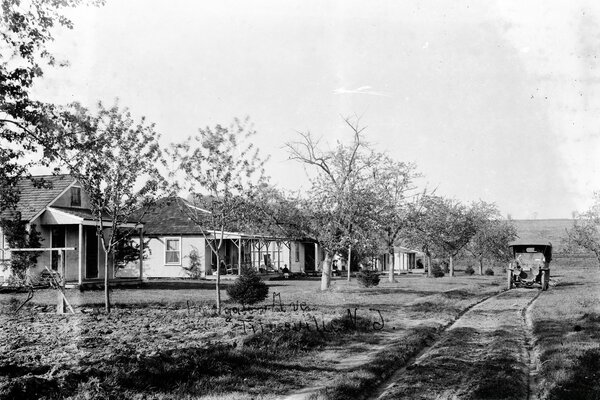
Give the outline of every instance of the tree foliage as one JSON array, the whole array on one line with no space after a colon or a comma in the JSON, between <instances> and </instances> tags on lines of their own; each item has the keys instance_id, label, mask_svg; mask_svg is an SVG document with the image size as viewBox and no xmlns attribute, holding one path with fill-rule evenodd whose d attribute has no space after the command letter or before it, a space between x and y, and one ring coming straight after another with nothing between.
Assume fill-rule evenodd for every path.
<instances>
[{"instance_id":1,"label":"tree foliage","mask_svg":"<svg viewBox=\"0 0 600 400\"><path fill-rule=\"evenodd\" d=\"M431 265L431 258L433 254L439 257L448 257L450 261L450 275L453 276L453 259L469 242L477 232L480 222L474 206L467 206L455 200L433 195L423 195L418 202L413 205L410 216L411 229L410 240L412 245L419 246L428 257L429 265Z\"/></svg>"},{"instance_id":2,"label":"tree foliage","mask_svg":"<svg viewBox=\"0 0 600 400\"><path fill-rule=\"evenodd\" d=\"M40 233L36 229L35 224L31 225L28 230L27 221L21 220L21 215L17 211L12 219L0 219L0 227L2 230L7 244L9 248L40 248L42 240ZM27 269L36 265L38 257L42 254L39 252L17 252L11 252L9 266L12 276L22 281L26 278Z\"/></svg>"},{"instance_id":3,"label":"tree foliage","mask_svg":"<svg viewBox=\"0 0 600 400\"><path fill-rule=\"evenodd\" d=\"M259 151L249 139L256 133L248 119L243 120L235 119L229 127L218 125L213 128L208 127L199 130L199 134L188 138L183 143L172 144L167 152L168 156L169 178L174 192L189 193L189 203L179 205L181 212L202 229L202 233L206 242L217 259L217 267L221 264L221 250L223 246L226 231L239 231L248 226L257 218L253 205L258 188L265 184L264 166L266 159L261 158ZM216 268L216 305L219 312L221 307L220 288L220 267Z\"/></svg>"},{"instance_id":4,"label":"tree foliage","mask_svg":"<svg viewBox=\"0 0 600 400\"><path fill-rule=\"evenodd\" d=\"M517 237L517 229L511 221L502 220L500 213L495 204L480 202L474 204L472 209L478 224L477 231L465 248L466 252L476 258L479 264L479 274L483 276L484 270L484 262L485 258L494 260L505 261L510 257L508 250L508 244Z\"/></svg>"},{"instance_id":5,"label":"tree foliage","mask_svg":"<svg viewBox=\"0 0 600 400\"><path fill-rule=\"evenodd\" d=\"M193 248L187 257L189 258L189 265L181 265L188 277L194 279L199 279L202 275L202 258L199 253L198 249L192 246Z\"/></svg>"},{"instance_id":6,"label":"tree foliage","mask_svg":"<svg viewBox=\"0 0 600 400\"><path fill-rule=\"evenodd\" d=\"M575 249L581 249L593 253L600 264L600 192L595 192L592 206L585 212L576 214L572 228L567 230L568 246L571 251Z\"/></svg>"},{"instance_id":7,"label":"tree foliage","mask_svg":"<svg viewBox=\"0 0 600 400\"><path fill-rule=\"evenodd\" d=\"M338 142L334 149L325 149L323 145L309 133L300 133L301 141L286 143L290 159L303 163L313 172L309 196L305 201L310 229L310 236L316 239L325 251L321 287L322 291L329 287L331 275L331 263L335 253L344 251L349 245L366 244L375 237L371 232L377 232L377 220L375 216L380 206L379 200L372 184L371 178L375 161L371 150L365 143L362 135L365 128L360 126L358 119L345 118L344 121L353 134L352 142L346 143Z\"/></svg>"},{"instance_id":8,"label":"tree foliage","mask_svg":"<svg viewBox=\"0 0 600 400\"><path fill-rule=\"evenodd\" d=\"M309 235L310 227L308 216L308 210L305 206L305 203L298 193L290 192L286 192L272 185L264 183L258 186L253 194L252 202L247 205L249 210L255 217L252 221L251 225L245 227L245 232L256 234L269 235L275 237L281 237L292 240L300 240L305 238Z\"/></svg>"},{"instance_id":9,"label":"tree foliage","mask_svg":"<svg viewBox=\"0 0 600 400\"><path fill-rule=\"evenodd\" d=\"M2 0L0 16L0 188L0 212L15 205L18 201L17 183L26 172L28 167L34 162L51 163L56 157L56 149L64 146L63 139L66 133L62 131L62 120L65 116L65 111L58 107L32 99L30 92L36 80L42 77L45 66L65 66L66 62L57 60L47 49L48 44L54 40L53 32L57 28L73 29L72 23L63 13L64 9L79 5L81 0L32 1ZM33 158L33 153L41 156L40 161ZM100 1L86 3L101 4Z\"/></svg>"},{"instance_id":10,"label":"tree foliage","mask_svg":"<svg viewBox=\"0 0 600 400\"><path fill-rule=\"evenodd\" d=\"M413 197L414 181L419 175L414 164L396 161L385 153L378 154L372 169L372 176L373 186L379 202L379 209L376 217L386 249L385 250L390 256L392 263L389 269L389 280L394 282L394 247L409 231L409 203Z\"/></svg>"},{"instance_id":11,"label":"tree foliage","mask_svg":"<svg viewBox=\"0 0 600 400\"><path fill-rule=\"evenodd\" d=\"M114 258L114 265L115 269L125 268L127 264L140 261L140 250L142 250L141 258L146 259L149 255L150 251L149 244L149 240L145 240L143 243L143 247L140 247L140 243L137 239L137 234L130 229L125 229L121 228L116 230L115 241L115 245L113 250Z\"/></svg>"}]
</instances>

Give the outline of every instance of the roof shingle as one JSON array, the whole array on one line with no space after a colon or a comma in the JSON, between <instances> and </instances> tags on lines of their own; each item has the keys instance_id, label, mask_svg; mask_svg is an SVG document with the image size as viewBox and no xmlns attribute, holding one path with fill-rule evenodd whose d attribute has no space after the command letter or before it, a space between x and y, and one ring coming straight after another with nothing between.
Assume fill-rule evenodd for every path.
<instances>
[{"instance_id":1,"label":"roof shingle","mask_svg":"<svg viewBox=\"0 0 600 400\"><path fill-rule=\"evenodd\" d=\"M19 182L18 187L20 194L19 201L15 209L10 210L6 210L0 214L1 218L10 218L14 216L15 212L21 212L21 220L29 221L53 201L76 180L71 175L41 175L23 179Z\"/></svg>"},{"instance_id":2,"label":"roof shingle","mask_svg":"<svg viewBox=\"0 0 600 400\"><path fill-rule=\"evenodd\" d=\"M202 234L202 228L195 223L181 211L185 207L189 207L189 204L182 198L176 197L174 198L165 198L158 201L156 205L146 212L142 220L144 224L145 235L198 235Z\"/></svg>"}]
</instances>

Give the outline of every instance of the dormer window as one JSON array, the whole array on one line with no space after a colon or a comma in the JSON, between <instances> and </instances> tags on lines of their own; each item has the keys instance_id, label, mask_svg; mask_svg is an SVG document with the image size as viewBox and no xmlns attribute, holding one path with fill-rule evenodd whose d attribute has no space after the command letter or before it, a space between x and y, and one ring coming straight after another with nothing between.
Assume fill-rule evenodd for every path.
<instances>
[{"instance_id":1,"label":"dormer window","mask_svg":"<svg viewBox=\"0 0 600 400\"><path fill-rule=\"evenodd\" d=\"M81 205L81 189L78 187L72 187L71 190L71 206L74 207L80 207Z\"/></svg>"}]
</instances>

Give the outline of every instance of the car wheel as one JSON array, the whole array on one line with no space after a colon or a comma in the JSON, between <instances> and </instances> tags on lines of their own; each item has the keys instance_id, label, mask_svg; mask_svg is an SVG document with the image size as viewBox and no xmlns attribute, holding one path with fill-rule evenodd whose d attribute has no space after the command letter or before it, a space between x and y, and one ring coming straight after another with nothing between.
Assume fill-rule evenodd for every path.
<instances>
[{"instance_id":1,"label":"car wheel","mask_svg":"<svg viewBox=\"0 0 600 400\"><path fill-rule=\"evenodd\" d=\"M549 270L548 272L547 270L542 272L542 290L544 291L548 290L549 282Z\"/></svg>"}]
</instances>

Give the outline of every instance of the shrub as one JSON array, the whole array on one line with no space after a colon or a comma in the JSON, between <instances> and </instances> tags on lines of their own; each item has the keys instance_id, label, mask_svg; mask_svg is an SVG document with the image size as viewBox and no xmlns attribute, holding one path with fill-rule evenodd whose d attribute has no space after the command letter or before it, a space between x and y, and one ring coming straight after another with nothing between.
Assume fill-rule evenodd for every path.
<instances>
[{"instance_id":1,"label":"shrub","mask_svg":"<svg viewBox=\"0 0 600 400\"><path fill-rule=\"evenodd\" d=\"M473 275L475 272L474 268L472 267L474 266L468 265L465 270L465 273L468 275Z\"/></svg>"},{"instance_id":2,"label":"shrub","mask_svg":"<svg viewBox=\"0 0 600 400\"><path fill-rule=\"evenodd\" d=\"M183 265L182 267L190 278L195 279L200 278L202 274L202 261L199 254L198 250L194 247L187 257L189 258L189 265L187 266Z\"/></svg>"},{"instance_id":3,"label":"shrub","mask_svg":"<svg viewBox=\"0 0 600 400\"><path fill-rule=\"evenodd\" d=\"M251 305L262 301L267 298L269 289L267 285L261 280L256 271L251 268L244 268L242 271L242 275L237 279L235 283L227 288L227 294L235 301L243 305Z\"/></svg>"},{"instance_id":4,"label":"shrub","mask_svg":"<svg viewBox=\"0 0 600 400\"><path fill-rule=\"evenodd\" d=\"M445 276L445 274L439 264L433 264L431 268L431 270L432 276L436 278Z\"/></svg>"},{"instance_id":5,"label":"shrub","mask_svg":"<svg viewBox=\"0 0 600 400\"><path fill-rule=\"evenodd\" d=\"M441 264L443 268L443 272L445 273L449 273L450 272L449 265L446 261L443 261Z\"/></svg>"},{"instance_id":6,"label":"shrub","mask_svg":"<svg viewBox=\"0 0 600 400\"><path fill-rule=\"evenodd\" d=\"M356 277L359 284L364 287L370 287L378 285L380 280L379 275L374 271L366 270L362 270L356 273Z\"/></svg>"},{"instance_id":7,"label":"shrub","mask_svg":"<svg viewBox=\"0 0 600 400\"><path fill-rule=\"evenodd\" d=\"M27 221L21 220L21 216L18 212L13 219L0 219L0 227L4 233L6 244L12 248L39 248L43 239L40 233L36 229L36 225L32 224L28 232L27 227ZM10 272L18 281L25 281L28 268L36 265L39 256L42 252L13 252L8 263L10 268Z\"/></svg>"},{"instance_id":8,"label":"shrub","mask_svg":"<svg viewBox=\"0 0 600 400\"><path fill-rule=\"evenodd\" d=\"M490 268L487 268L484 272L484 274L490 276L494 275L494 271Z\"/></svg>"}]
</instances>

